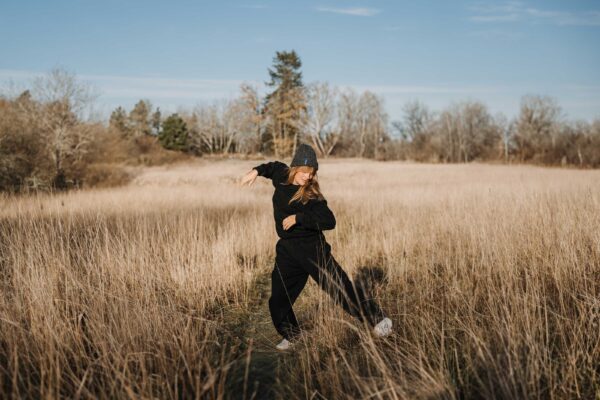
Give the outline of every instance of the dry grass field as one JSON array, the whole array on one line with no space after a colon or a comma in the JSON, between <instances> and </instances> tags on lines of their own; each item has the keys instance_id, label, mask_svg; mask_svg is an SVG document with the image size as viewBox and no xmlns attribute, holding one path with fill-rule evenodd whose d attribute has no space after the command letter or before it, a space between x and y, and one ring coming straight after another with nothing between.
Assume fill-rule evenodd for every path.
<instances>
[{"instance_id":1,"label":"dry grass field","mask_svg":"<svg viewBox=\"0 0 600 400\"><path fill-rule=\"evenodd\" d=\"M277 238L272 215L272 183L260 177L253 187L239 186L236 181L260 161L222 160L148 168L126 187L31 197L0 197L0 398L87 399L148 398L415 399L600 399L600 171L493 165L435 165L338 159L320 161L319 183L337 220L337 228L325 233L334 255L351 277L379 275L371 290L395 323L394 335L379 339L336 306L311 280L294 307L306 333L294 351L280 354L273 349L279 338L270 322L267 303Z\"/></svg>"}]
</instances>

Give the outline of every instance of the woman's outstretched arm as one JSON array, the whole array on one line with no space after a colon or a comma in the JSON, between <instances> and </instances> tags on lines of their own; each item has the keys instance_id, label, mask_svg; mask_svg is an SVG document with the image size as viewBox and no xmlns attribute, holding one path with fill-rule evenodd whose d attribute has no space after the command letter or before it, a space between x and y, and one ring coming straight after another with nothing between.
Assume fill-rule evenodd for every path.
<instances>
[{"instance_id":1,"label":"woman's outstretched arm","mask_svg":"<svg viewBox=\"0 0 600 400\"><path fill-rule=\"evenodd\" d=\"M247 185L249 186L253 184L257 176L262 176L268 178L272 180L274 186L285 175L285 171L287 171L287 165L278 161L264 163L254 167L240 179L241 185Z\"/></svg>"},{"instance_id":2,"label":"woman's outstretched arm","mask_svg":"<svg viewBox=\"0 0 600 400\"><path fill-rule=\"evenodd\" d=\"M334 215L327 205L327 201L324 199L314 203L311 209L296 213L296 221L298 224L310 229L321 230L330 230L335 228L336 224L336 220Z\"/></svg>"},{"instance_id":3,"label":"woman's outstretched arm","mask_svg":"<svg viewBox=\"0 0 600 400\"><path fill-rule=\"evenodd\" d=\"M279 161L274 161L270 162L264 163L252 168L257 170L259 176L262 176L266 178L273 179L276 173L280 171L287 166L283 163Z\"/></svg>"}]
</instances>

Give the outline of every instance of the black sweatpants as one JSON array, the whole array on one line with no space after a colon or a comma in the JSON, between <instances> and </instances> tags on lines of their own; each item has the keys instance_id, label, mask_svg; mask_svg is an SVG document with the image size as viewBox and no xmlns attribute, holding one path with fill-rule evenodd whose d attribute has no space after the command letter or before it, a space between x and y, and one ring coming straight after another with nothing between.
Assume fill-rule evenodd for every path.
<instances>
[{"instance_id":1,"label":"black sweatpants","mask_svg":"<svg viewBox=\"0 0 600 400\"><path fill-rule=\"evenodd\" d=\"M303 289L310 275L333 299L335 303L341 305L346 312L363 322L367 322L372 326L385 317L379 305L373 300L366 298L364 291L352 283L348 276L331 254L331 247L326 241L324 236L309 238L301 238L279 239L276 245L276 255L275 264L272 274L272 289L269 305L270 312L274 326L280 335L289 340L300 334L300 328L292 307L295 301Z\"/></svg>"}]
</instances>

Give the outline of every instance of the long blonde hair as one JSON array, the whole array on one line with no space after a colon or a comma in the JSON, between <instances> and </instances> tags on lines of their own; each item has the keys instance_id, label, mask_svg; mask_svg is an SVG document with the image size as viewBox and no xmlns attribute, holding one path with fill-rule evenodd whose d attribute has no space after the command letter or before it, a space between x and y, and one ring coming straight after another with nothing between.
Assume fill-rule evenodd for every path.
<instances>
[{"instance_id":1,"label":"long blonde hair","mask_svg":"<svg viewBox=\"0 0 600 400\"><path fill-rule=\"evenodd\" d=\"M284 184L293 184L294 177L297 172L301 169L309 169L311 173L311 177L306 184L299 187L299 188L290 200L288 204L290 204L294 201L299 201L303 204L305 204L311 199L316 199L323 200L324 197L320 190L319 184L317 178L317 171L315 171L313 167L303 166L298 166L294 167L288 167L288 176Z\"/></svg>"}]
</instances>

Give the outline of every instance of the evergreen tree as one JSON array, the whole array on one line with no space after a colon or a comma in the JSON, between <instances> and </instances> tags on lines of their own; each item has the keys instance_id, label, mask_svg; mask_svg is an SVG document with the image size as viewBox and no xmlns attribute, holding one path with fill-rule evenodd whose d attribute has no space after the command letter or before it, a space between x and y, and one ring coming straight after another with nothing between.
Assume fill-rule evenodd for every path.
<instances>
[{"instance_id":1,"label":"evergreen tree","mask_svg":"<svg viewBox=\"0 0 600 400\"><path fill-rule=\"evenodd\" d=\"M152 115L151 122L152 134L155 135L159 135L160 131L161 119L161 113L159 108L157 107L155 112Z\"/></svg>"},{"instance_id":2,"label":"evergreen tree","mask_svg":"<svg viewBox=\"0 0 600 400\"><path fill-rule=\"evenodd\" d=\"M129 133L130 129L128 125L127 115L125 110L120 106L112 112L110 118L109 122L109 126L122 134L122 135L127 136Z\"/></svg>"},{"instance_id":3,"label":"evergreen tree","mask_svg":"<svg viewBox=\"0 0 600 400\"><path fill-rule=\"evenodd\" d=\"M30 90L24 90L17 98L17 103L22 102L20 103L26 102L30 102L33 100L32 97Z\"/></svg>"},{"instance_id":4,"label":"evergreen tree","mask_svg":"<svg viewBox=\"0 0 600 400\"><path fill-rule=\"evenodd\" d=\"M303 87L302 78L302 74L300 70L302 64L300 59L296 52L293 49L291 52L281 51L283 52L276 51L276 55L273 59L273 69L269 68L268 71L272 81L265 83L271 87L275 87L275 90L267 95L265 99L265 103L268 104L272 97L280 93L284 93L290 91L291 89Z\"/></svg>"},{"instance_id":5,"label":"evergreen tree","mask_svg":"<svg viewBox=\"0 0 600 400\"><path fill-rule=\"evenodd\" d=\"M150 102L146 100L140 100L133 108L129 115L129 120L133 136L137 137L151 134L150 118L151 106Z\"/></svg>"},{"instance_id":6,"label":"evergreen tree","mask_svg":"<svg viewBox=\"0 0 600 400\"><path fill-rule=\"evenodd\" d=\"M268 69L271 80L267 85L275 89L266 96L264 109L269 118L268 132L272 138L273 149L276 157L283 157L294 153L299 140L300 120L306 109L306 103L300 68L302 64L298 54L293 50L289 52L277 51L273 61L273 69Z\"/></svg>"},{"instance_id":7,"label":"evergreen tree","mask_svg":"<svg viewBox=\"0 0 600 400\"><path fill-rule=\"evenodd\" d=\"M170 150L188 151L188 142L189 132L185 121L176 113L169 116L162 124L162 130L159 135L159 140L163 147Z\"/></svg>"}]
</instances>

